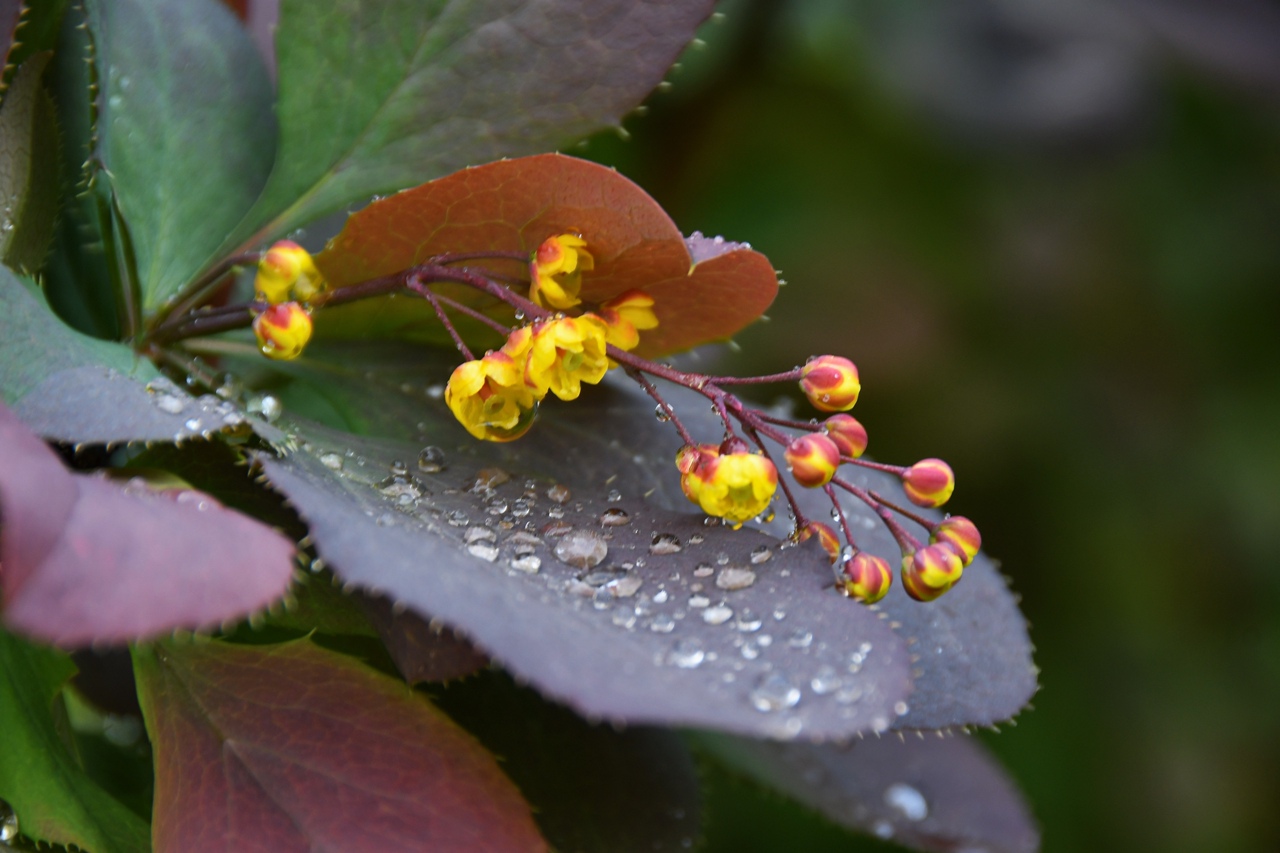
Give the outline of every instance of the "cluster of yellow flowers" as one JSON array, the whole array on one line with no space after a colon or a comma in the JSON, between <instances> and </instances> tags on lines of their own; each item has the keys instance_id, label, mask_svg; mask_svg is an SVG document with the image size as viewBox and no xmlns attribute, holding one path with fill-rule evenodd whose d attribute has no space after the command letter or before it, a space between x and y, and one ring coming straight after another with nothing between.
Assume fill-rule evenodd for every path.
<instances>
[{"instance_id":1,"label":"cluster of yellow flowers","mask_svg":"<svg viewBox=\"0 0 1280 853\"><path fill-rule=\"evenodd\" d=\"M273 359L288 360L300 355L312 335L313 325L307 304L326 289L327 285L309 253L293 241L278 241L260 258L255 279L256 298L267 303L268 307L254 316L253 329L263 354Z\"/></svg>"},{"instance_id":2,"label":"cluster of yellow flowers","mask_svg":"<svg viewBox=\"0 0 1280 853\"><path fill-rule=\"evenodd\" d=\"M602 304L597 312L585 312L575 317L560 314L513 329L502 348L479 359L469 360L455 369L446 386L445 401L459 422L476 438L493 441L512 441L531 428L539 402L550 392L564 401L578 398L582 383L597 384L613 364L606 353L608 344L628 351L639 344L639 331L658 326L651 296L634 289ZM565 233L546 239L534 253L531 262L530 299L543 308L565 311L580 305L581 271L594 268L594 261L580 236Z\"/></svg>"}]
</instances>

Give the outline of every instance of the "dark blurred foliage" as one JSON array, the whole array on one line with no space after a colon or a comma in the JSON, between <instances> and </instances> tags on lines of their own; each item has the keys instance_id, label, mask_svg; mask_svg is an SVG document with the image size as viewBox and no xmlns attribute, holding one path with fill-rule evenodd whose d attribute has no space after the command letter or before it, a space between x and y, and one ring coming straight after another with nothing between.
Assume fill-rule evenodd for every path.
<instances>
[{"instance_id":1,"label":"dark blurred foliage","mask_svg":"<svg viewBox=\"0 0 1280 853\"><path fill-rule=\"evenodd\" d=\"M960 484L951 508L974 518L1021 594L1044 673L1035 708L988 742L1021 782L1044 826L1045 850L1280 850L1280 558L1280 241L1280 4L1258 0L1150 2L1146 0L965 0L793 0L730 3L643 117L627 122L633 139L596 138L586 150L649 188L681 227L749 241L773 260L789 281L766 322L741 334L734 368L768 373L827 350L851 356L861 367L864 391L856 413L871 430L871 454L895 461L939 454L955 465ZM712 772L711 837L715 851L881 849L879 842L847 842L767 796ZM783 833L733 831L732 826L764 827L775 808L796 825Z\"/></svg>"}]
</instances>

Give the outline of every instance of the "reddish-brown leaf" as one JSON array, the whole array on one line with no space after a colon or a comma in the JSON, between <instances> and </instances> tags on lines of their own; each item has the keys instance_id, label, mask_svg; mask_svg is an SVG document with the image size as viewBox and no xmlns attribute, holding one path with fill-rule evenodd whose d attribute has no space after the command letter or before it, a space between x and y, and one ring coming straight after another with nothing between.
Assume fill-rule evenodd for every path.
<instances>
[{"instance_id":1,"label":"reddish-brown leaf","mask_svg":"<svg viewBox=\"0 0 1280 853\"><path fill-rule=\"evenodd\" d=\"M760 316L776 296L777 278L767 259L744 244L716 243L723 251L697 263L679 230L657 203L638 186L612 169L559 154L545 154L476 166L380 200L351 216L343 230L317 258L318 265L336 287L398 272L443 253L495 251L531 252L547 237L565 232L582 234L595 260L595 269L584 276L581 297L587 302L602 302L634 287L654 296L660 327L643 334L639 353L650 355L687 349L705 342L729 337ZM396 329L410 332L431 317L426 305L400 305L394 310ZM519 262L484 263L495 271L527 277L527 269Z\"/></svg>"},{"instance_id":2,"label":"reddish-brown leaf","mask_svg":"<svg viewBox=\"0 0 1280 853\"><path fill-rule=\"evenodd\" d=\"M276 531L224 507L208 495L192 490L157 491L120 485L98 476L70 474L43 442L30 433L7 408L0 406L0 517L4 520L0 578L7 627L57 645L126 641L173 630L211 626L262 608L285 592L292 576L293 543Z\"/></svg>"},{"instance_id":3,"label":"reddish-brown leaf","mask_svg":"<svg viewBox=\"0 0 1280 853\"><path fill-rule=\"evenodd\" d=\"M235 853L307 851L466 851L470 853L546 850L524 800L487 751L419 694L353 660L302 640L274 646L241 646L217 642L193 645L162 645L135 653L141 697L155 754L156 782L153 837L156 853L199 850Z\"/></svg>"}]
</instances>

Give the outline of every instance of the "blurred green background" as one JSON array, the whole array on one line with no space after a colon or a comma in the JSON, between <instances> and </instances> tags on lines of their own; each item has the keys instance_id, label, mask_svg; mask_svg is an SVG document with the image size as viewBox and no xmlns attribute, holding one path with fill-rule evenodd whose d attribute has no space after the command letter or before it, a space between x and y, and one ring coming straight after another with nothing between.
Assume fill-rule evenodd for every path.
<instances>
[{"instance_id":1,"label":"blurred green background","mask_svg":"<svg viewBox=\"0 0 1280 853\"><path fill-rule=\"evenodd\" d=\"M856 360L865 386L857 413L871 431L871 454L900 463L939 454L957 469L960 484L951 508L975 518L1022 598L1043 671L1041 692L1015 727L985 738L1020 782L1042 824L1045 850L1280 850L1280 509L1280 4L1258 0L963 0L748 0L728 4L641 117L628 120L629 141L611 134L591 140L584 153L615 166L652 192L682 228L744 240L767 254L789 282L765 322L742 333L732 369L767 373L828 350ZM872 840L855 842L781 802L712 771L711 840L716 851L889 849Z\"/></svg>"}]
</instances>

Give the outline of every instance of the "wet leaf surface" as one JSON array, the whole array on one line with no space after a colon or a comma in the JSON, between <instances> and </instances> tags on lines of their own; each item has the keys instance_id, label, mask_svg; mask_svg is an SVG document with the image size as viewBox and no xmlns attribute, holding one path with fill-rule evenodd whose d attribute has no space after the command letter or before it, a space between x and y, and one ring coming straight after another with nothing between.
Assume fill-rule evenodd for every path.
<instances>
[{"instance_id":1,"label":"wet leaf surface","mask_svg":"<svg viewBox=\"0 0 1280 853\"><path fill-rule=\"evenodd\" d=\"M937 728L999 721L1016 713L1036 687L1029 642L1012 597L992 565L981 556L966 572L964 582L938 602L921 606L898 591L872 610L834 594L825 559L802 550L785 550L760 533L703 527L701 516L689 514L672 463L680 439L652 417L652 404L624 380L569 404L549 403L528 437L500 446L472 441L437 400L449 356L379 345L345 345L288 366L294 382L276 388L289 412L316 414L363 436L311 426L301 431L310 449L285 461L266 461L266 472L311 525L319 550L343 579L379 591L457 629L512 671L588 715L695 725L784 736L796 728L810 737L839 737L879 726ZM554 552L566 538L543 531L554 521L553 531L571 528L609 537L605 561L588 569L568 566ZM862 546L897 563L897 546L876 517L851 503L848 508ZM671 392L696 437L715 440L721 429L700 399ZM762 705L795 695L767 676L778 669L801 696L791 710L755 712L751 692L763 685ZM729 566L754 573L752 585L737 590L715 585ZM511 476L490 490L474 488L478 472L496 466ZM418 454L437 445L445 470L428 473L416 468ZM895 481L872 471L862 482L889 496L901 490ZM650 554L655 536L667 533L681 541L677 554ZM740 609L762 617L757 631L738 630ZM549 496L551 477L568 488L570 497L560 505ZM627 523L606 527L601 519L616 507L627 514ZM698 648L678 645L684 638L701 644L701 662L686 671L676 661L697 659ZM789 523L781 516L766 528L784 537ZM753 564L752 552L768 547L772 558ZM909 697L899 667L915 673ZM621 570L620 576L587 576L597 569ZM734 614L718 625L716 621L721 603ZM396 483L396 462L413 482ZM620 661L628 661L634 674L619 678ZM514 537L523 531L537 536L537 544ZM641 672L656 682L640 689Z\"/></svg>"},{"instance_id":2,"label":"wet leaf surface","mask_svg":"<svg viewBox=\"0 0 1280 853\"><path fill-rule=\"evenodd\" d=\"M245 235L280 236L323 214L478 163L557 148L621 119L658 84L713 6L708 0L633 3L628 0L495 0L425 7L415 0L357 0L339 10L302 0L282 3L277 40L281 140L276 165L265 191L246 223ZM333 78L346 81L340 88L325 84Z\"/></svg>"},{"instance_id":3,"label":"wet leaf surface","mask_svg":"<svg viewBox=\"0 0 1280 853\"><path fill-rule=\"evenodd\" d=\"M861 740L845 745L782 744L747 740L724 735L698 734L695 742L735 769L815 809L837 823L918 850L945 853L980 849L992 853L1032 853L1039 849L1039 832L1022 796L1003 771L978 742L966 736L889 737Z\"/></svg>"},{"instance_id":4,"label":"wet leaf surface","mask_svg":"<svg viewBox=\"0 0 1280 853\"><path fill-rule=\"evenodd\" d=\"M68 656L51 649L32 645L0 629L0 718L3 722L3 749L0 753L0 798L13 807L25 835L38 841L56 844L76 844L79 848L107 853L142 853L149 850L148 825L94 783L66 747L55 722L55 712L61 712L61 690L76 669Z\"/></svg>"},{"instance_id":5,"label":"wet leaf surface","mask_svg":"<svg viewBox=\"0 0 1280 853\"><path fill-rule=\"evenodd\" d=\"M531 252L547 237L562 233L582 234L595 260L595 269L583 277L581 296L585 302L601 302L633 288L642 288L654 298L659 327L641 334L640 355L684 350L706 341L728 338L761 315L777 294L776 274L767 259L748 246L696 237L687 242L660 206L639 187L610 168L575 158L549 153L470 168L373 203L354 215L316 262L336 287L398 272L446 252L499 251ZM333 317L317 316L321 328L352 337L439 337L439 325L423 300L401 298L392 302L385 299L331 309ZM489 268L528 279L527 265L520 263L481 263ZM458 287L447 292L476 304L474 292Z\"/></svg>"},{"instance_id":6,"label":"wet leaf surface","mask_svg":"<svg viewBox=\"0 0 1280 853\"><path fill-rule=\"evenodd\" d=\"M545 851L524 800L484 748L425 700L400 683L346 657L301 641L268 646L243 646L219 642L159 645L135 651L141 698L155 751L157 796L153 832L156 852L220 849L280 853L317 850Z\"/></svg>"},{"instance_id":7,"label":"wet leaf surface","mask_svg":"<svg viewBox=\"0 0 1280 853\"><path fill-rule=\"evenodd\" d=\"M262 608L285 592L293 574L293 543L261 523L222 507L214 498L193 490L155 491L133 482L122 484L97 476L68 474L57 457L10 412L0 406L0 513L4 520L3 561L4 622L16 631L59 645L125 641L182 628L210 627Z\"/></svg>"},{"instance_id":8,"label":"wet leaf surface","mask_svg":"<svg viewBox=\"0 0 1280 853\"><path fill-rule=\"evenodd\" d=\"M542 832L555 849L567 853L646 853L687 850L700 829L701 793L693 761L680 737L671 732L647 728L616 729L587 723L567 709L544 701L532 690L515 686L506 674L494 671L431 693L439 706L503 759L502 766L530 802Z\"/></svg>"},{"instance_id":9,"label":"wet leaf surface","mask_svg":"<svg viewBox=\"0 0 1280 853\"><path fill-rule=\"evenodd\" d=\"M102 86L99 149L132 241L144 309L154 308L178 290L206 262L253 203L270 171L275 135L271 85L257 51L244 30L224 4L210 0L111 0L91 4L90 23L98 52L98 71Z\"/></svg>"}]
</instances>

